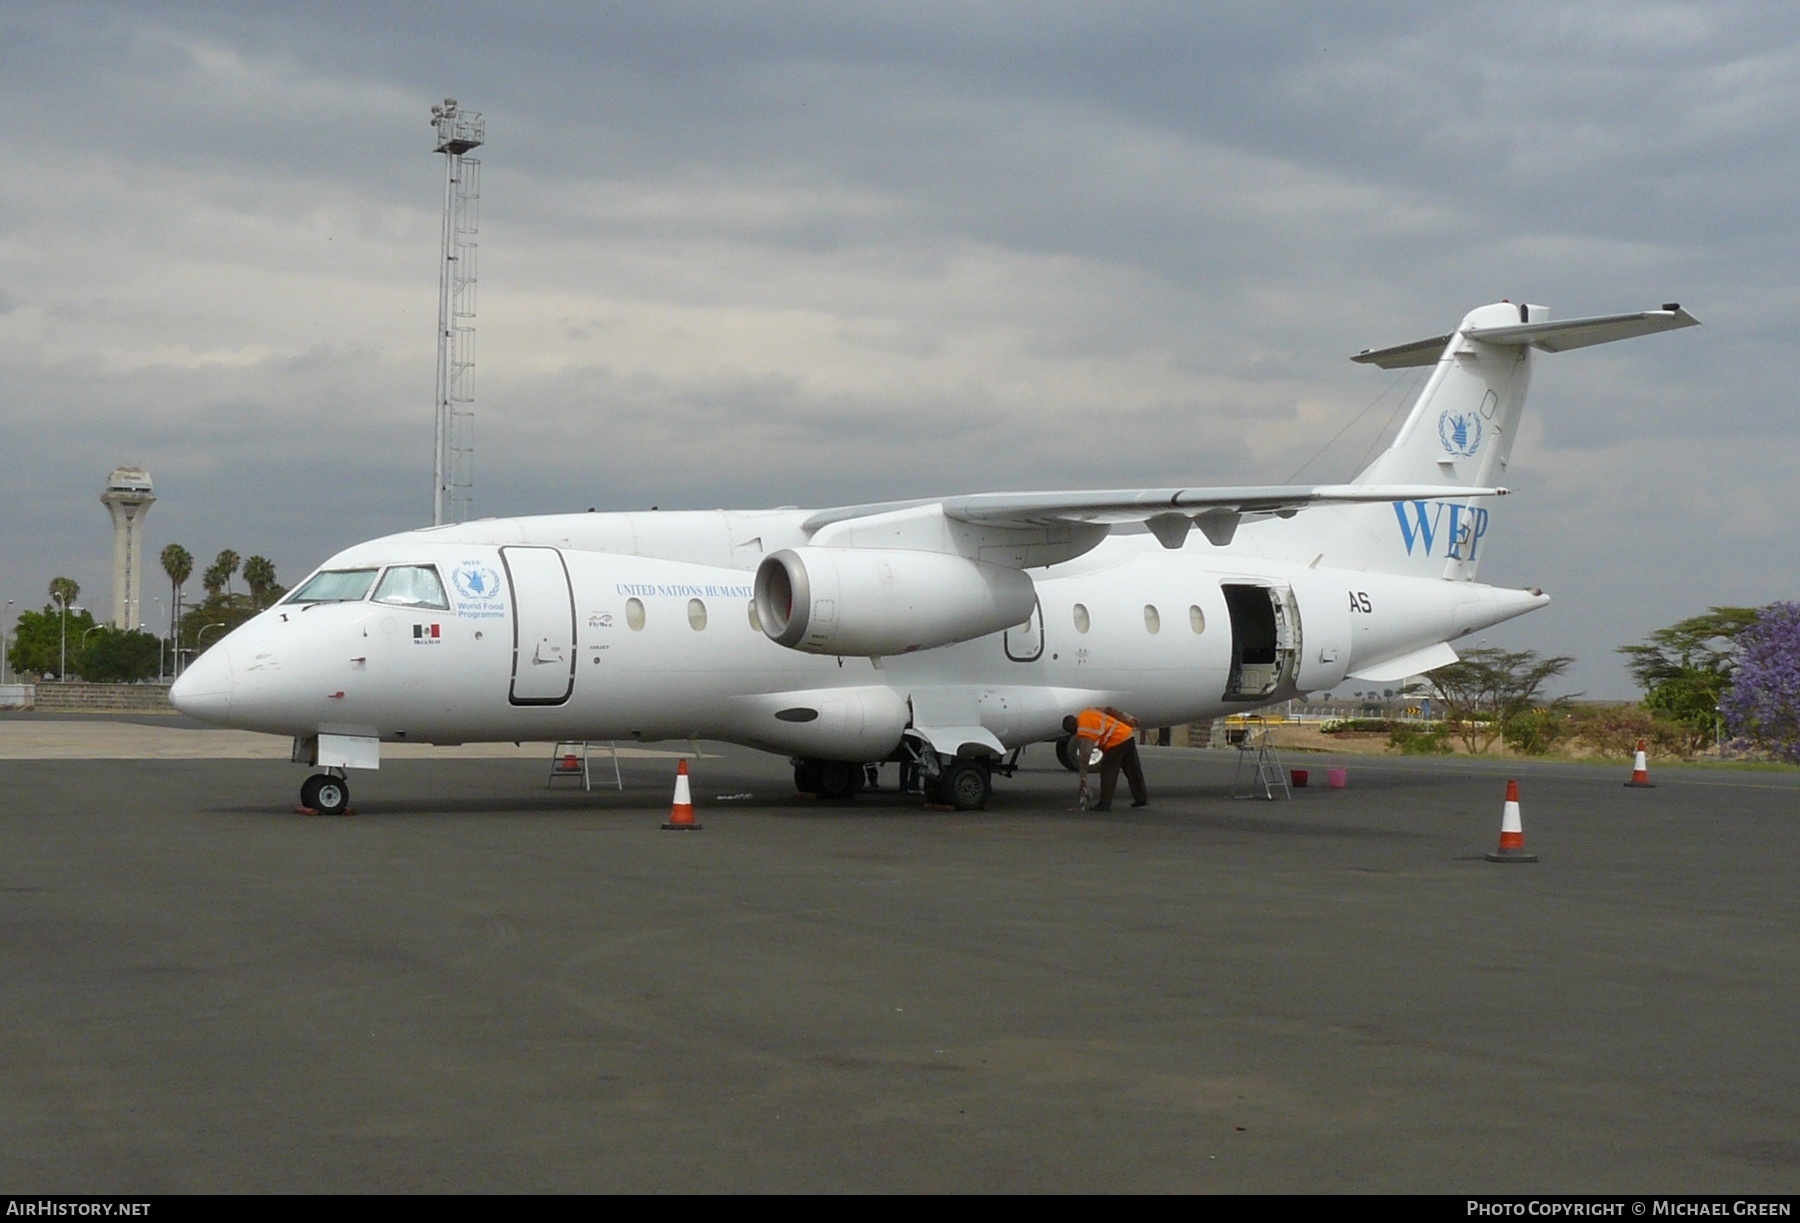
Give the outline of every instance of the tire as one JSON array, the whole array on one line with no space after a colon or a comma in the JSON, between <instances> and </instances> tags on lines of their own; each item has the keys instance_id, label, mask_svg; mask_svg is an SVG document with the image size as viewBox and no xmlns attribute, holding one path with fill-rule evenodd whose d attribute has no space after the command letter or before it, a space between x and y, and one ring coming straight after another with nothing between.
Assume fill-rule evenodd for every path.
<instances>
[{"instance_id":1,"label":"tire","mask_svg":"<svg viewBox=\"0 0 1800 1223\"><path fill-rule=\"evenodd\" d=\"M818 764L819 778L819 798L835 801L849 800L860 787L862 780L862 769L860 765L837 761L823 761Z\"/></svg>"},{"instance_id":2,"label":"tire","mask_svg":"<svg viewBox=\"0 0 1800 1223\"><path fill-rule=\"evenodd\" d=\"M991 795L991 781L989 769L985 761L960 760L947 767L940 780L940 786L948 804L959 810L977 810L983 808Z\"/></svg>"},{"instance_id":3,"label":"tire","mask_svg":"<svg viewBox=\"0 0 1800 1223\"><path fill-rule=\"evenodd\" d=\"M800 793L816 795L820 793L822 788L821 763L814 760L801 760L794 764L794 781L796 790Z\"/></svg>"},{"instance_id":4,"label":"tire","mask_svg":"<svg viewBox=\"0 0 1800 1223\"><path fill-rule=\"evenodd\" d=\"M324 815L341 815L347 810L349 801L349 788L343 779L327 774L314 774L307 778L301 789L301 805Z\"/></svg>"},{"instance_id":5,"label":"tire","mask_svg":"<svg viewBox=\"0 0 1800 1223\"><path fill-rule=\"evenodd\" d=\"M1073 772L1079 772L1079 765L1071 751L1072 735L1062 735L1055 740L1055 753L1057 761L1067 770Z\"/></svg>"}]
</instances>

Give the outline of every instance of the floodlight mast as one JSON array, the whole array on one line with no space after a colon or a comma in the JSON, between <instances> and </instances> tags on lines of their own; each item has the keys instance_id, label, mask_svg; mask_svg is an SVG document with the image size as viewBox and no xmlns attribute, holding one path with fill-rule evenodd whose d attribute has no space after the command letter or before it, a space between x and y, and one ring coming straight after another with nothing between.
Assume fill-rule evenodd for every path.
<instances>
[{"instance_id":1,"label":"floodlight mast","mask_svg":"<svg viewBox=\"0 0 1800 1223\"><path fill-rule=\"evenodd\" d=\"M434 448L433 525L465 519L472 495L473 403L479 186L480 161L465 155L485 142L485 125L481 114L460 109L454 97L431 107L437 152L445 155L446 172L442 238Z\"/></svg>"}]
</instances>

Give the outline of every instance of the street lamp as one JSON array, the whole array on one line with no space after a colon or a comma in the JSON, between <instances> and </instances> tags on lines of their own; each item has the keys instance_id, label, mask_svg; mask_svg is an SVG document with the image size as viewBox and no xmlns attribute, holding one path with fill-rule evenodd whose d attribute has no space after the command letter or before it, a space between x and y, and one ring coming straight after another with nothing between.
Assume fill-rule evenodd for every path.
<instances>
[{"instance_id":1,"label":"street lamp","mask_svg":"<svg viewBox=\"0 0 1800 1223\"><path fill-rule=\"evenodd\" d=\"M71 607L62 596L53 595L61 610L61 633L59 675L59 682L67 682L66 661L67 614ZM86 610L79 606L74 606L74 610L79 612Z\"/></svg>"},{"instance_id":2,"label":"street lamp","mask_svg":"<svg viewBox=\"0 0 1800 1223\"><path fill-rule=\"evenodd\" d=\"M5 642L7 626L11 619L10 610L16 601L10 599L5 602L4 619L0 619L0 683L6 683L6 653Z\"/></svg>"},{"instance_id":3,"label":"street lamp","mask_svg":"<svg viewBox=\"0 0 1800 1223\"><path fill-rule=\"evenodd\" d=\"M164 649L167 642L159 633L159 665L158 684L162 683L164 679ZM162 599L157 596L152 598L157 608L156 620L160 622L162 618Z\"/></svg>"},{"instance_id":4,"label":"street lamp","mask_svg":"<svg viewBox=\"0 0 1800 1223\"><path fill-rule=\"evenodd\" d=\"M78 653L85 653L85 645L87 636L97 631L100 631L109 626L102 624L97 624L82 632L78 645Z\"/></svg>"}]
</instances>

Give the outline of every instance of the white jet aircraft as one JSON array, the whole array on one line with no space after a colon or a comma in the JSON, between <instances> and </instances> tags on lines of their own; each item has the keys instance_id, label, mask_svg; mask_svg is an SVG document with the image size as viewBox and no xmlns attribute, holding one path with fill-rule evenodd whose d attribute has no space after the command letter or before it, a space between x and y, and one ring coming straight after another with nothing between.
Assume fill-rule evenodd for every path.
<instances>
[{"instance_id":1,"label":"white jet aircraft","mask_svg":"<svg viewBox=\"0 0 1800 1223\"><path fill-rule=\"evenodd\" d=\"M1472 310L1453 333L1352 358L1379 367L1436 366L1392 444L1348 485L981 494L810 510L576 514L478 521L399 533L341 551L279 603L206 650L171 689L175 707L209 723L294 736L294 761L319 768L301 787L304 807L337 814L349 801L345 769L378 767L381 742L719 739L791 756L800 791L846 798L860 786L865 762L916 763L930 792L962 809L981 807L1017 747L1059 736L1063 717L1092 705L1123 706L1152 727L1222 716L1356 680L1386 683L1455 661L1450 641L1546 605L1542 591L1493 588L1473 581L1520 417L1534 356L1697 324L1681 307L1555 322L1542 307L1500 303Z\"/></svg>"}]
</instances>

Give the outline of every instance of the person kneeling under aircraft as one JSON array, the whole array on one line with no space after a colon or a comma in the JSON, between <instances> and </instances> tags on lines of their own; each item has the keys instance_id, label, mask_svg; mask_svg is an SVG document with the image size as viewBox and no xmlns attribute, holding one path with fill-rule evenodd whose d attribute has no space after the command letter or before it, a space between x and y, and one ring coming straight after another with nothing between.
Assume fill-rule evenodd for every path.
<instances>
[{"instance_id":1,"label":"person kneeling under aircraft","mask_svg":"<svg viewBox=\"0 0 1800 1223\"><path fill-rule=\"evenodd\" d=\"M1085 797L1092 750L1098 748L1101 753L1099 763L1101 786L1099 802L1090 809L1104 811L1110 809L1119 774L1123 769L1133 796L1132 808L1144 807L1148 802L1147 789L1137 751L1135 732L1138 724L1135 718L1113 707L1088 708L1078 715L1065 717L1063 729L1072 735L1069 753L1077 760L1079 776L1078 794Z\"/></svg>"}]
</instances>

